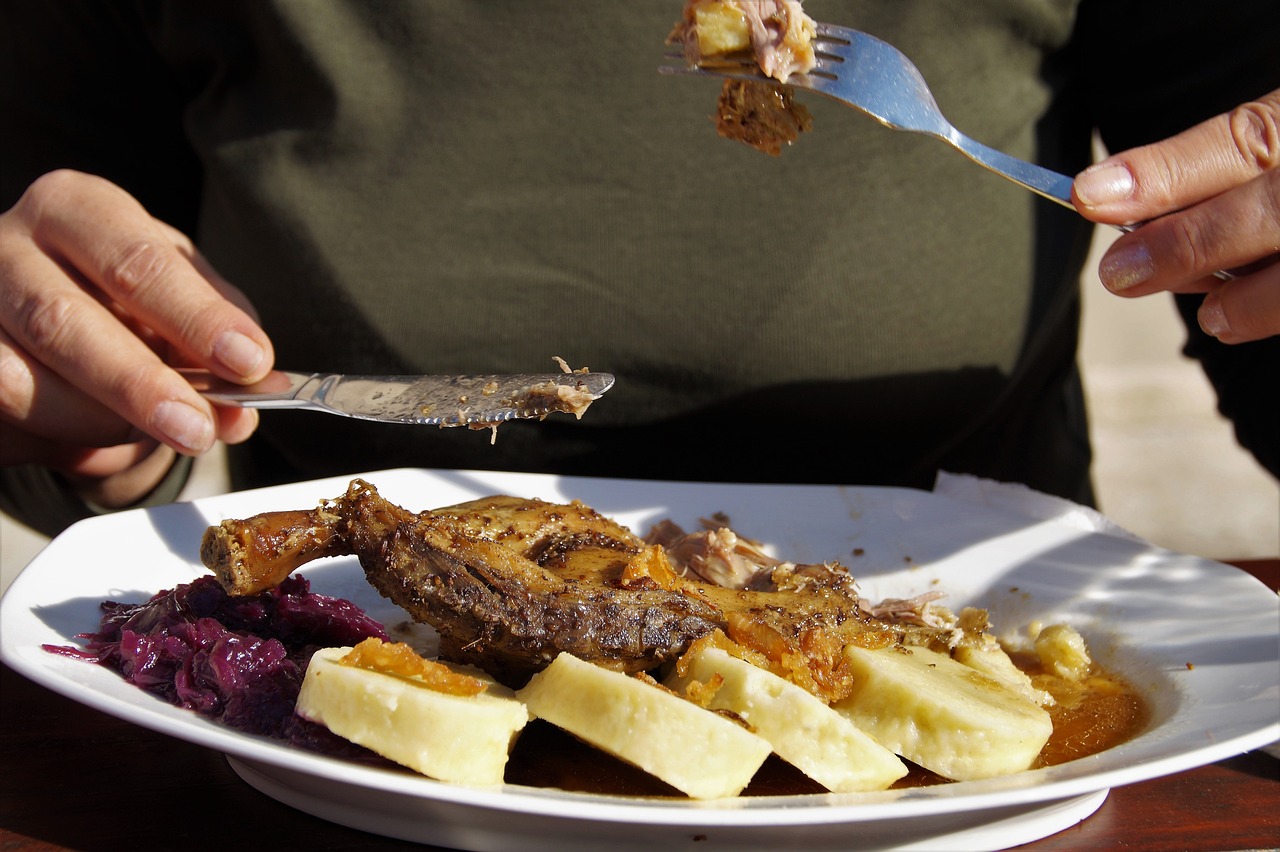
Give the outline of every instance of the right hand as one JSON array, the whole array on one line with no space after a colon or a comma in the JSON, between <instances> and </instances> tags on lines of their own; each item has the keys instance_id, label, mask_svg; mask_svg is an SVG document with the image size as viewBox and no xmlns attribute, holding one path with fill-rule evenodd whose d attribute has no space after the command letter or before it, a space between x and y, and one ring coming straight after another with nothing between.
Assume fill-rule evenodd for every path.
<instances>
[{"instance_id":1,"label":"right hand","mask_svg":"<svg viewBox=\"0 0 1280 852\"><path fill-rule=\"evenodd\" d=\"M1165 140L1112 155L1075 178L1073 198L1082 215L1095 221L1117 224L1147 223L1117 239L1102 258L1098 274L1109 291L1126 296L1142 296L1161 291L1206 294L1197 312L1202 331L1227 344L1253 341L1280 334L1280 165L1280 89ZM1237 276L1225 284L1209 274L1218 269L1231 269Z\"/></svg>"},{"instance_id":2,"label":"right hand","mask_svg":"<svg viewBox=\"0 0 1280 852\"><path fill-rule=\"evenodd\" d=\"M0 215L0 465L35 463L55 468L102 499L101 486L108 482L107 502L123 504L144 496L173 461L174 453L199 456L220 440L233 444L247 438L257 426L256 413L246 409L213 407L173 368L181 366L202 366L231 381L247 383L262 379L273 367L273 349L244 296L214 271L184 234L150 216L134 197L102 178L61 170L38 178L11 210Z\"/></svg>"}]
</instances>

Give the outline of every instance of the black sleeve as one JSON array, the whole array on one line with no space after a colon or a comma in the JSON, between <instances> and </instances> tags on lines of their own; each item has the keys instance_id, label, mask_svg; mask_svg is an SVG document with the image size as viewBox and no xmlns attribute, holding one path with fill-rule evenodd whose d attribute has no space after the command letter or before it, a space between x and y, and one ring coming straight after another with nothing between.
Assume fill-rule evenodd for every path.
<instances>
[{"instance_id":1,"label":"black sleeve","mask_svg":"<svg viewBox=\"0 0 1280 852\"><path fill-rule=\"evenodd\" d=\"M1280 3L1275 0L1239 0L1213 4L1200 0L1082 0L1075 51L1087 88L1087 99L1102 140L1109 151L1116 152L1163 139L1280 87ZM1195 315L1203 296L1196 294L1175 297L1188 334L1184 353L1198 360L1218 394L1219 410L1233 421L1237 438L1272 473L1280 478L1280 337L1243 345L1225 345L1202 332Z\"/></svg>"},{"instance_id":2,"label":"black sleeve","mask_svg":"<svg viewBox=\"0 0 1280 852\"><path fill-rule=\"evenodd\" d=\"M1082 0L1077 20L1076 55L1094 122L1107 149L1114 152L1163 139L1280 87L1280 4L1272 0L1234 0L1222 4L1197 0Z\"/></svg>"},{"instance_id":3,"label":"black sleeve","mask_svg":"<svg viewBox=\"0 0 1280 852\"><path fill-rule=\"evenodd\" d=\"M1237 440L1272 474L1280 479L1280 335L1251 343L1226 345L1199 330L1196 314L1203 297L1197 294L1175 296L1179 312L1188 328L1188 338L1183 353L1198 360L1216 391L1219 411L1233 422Z\"/></svg>"}]
</instances>

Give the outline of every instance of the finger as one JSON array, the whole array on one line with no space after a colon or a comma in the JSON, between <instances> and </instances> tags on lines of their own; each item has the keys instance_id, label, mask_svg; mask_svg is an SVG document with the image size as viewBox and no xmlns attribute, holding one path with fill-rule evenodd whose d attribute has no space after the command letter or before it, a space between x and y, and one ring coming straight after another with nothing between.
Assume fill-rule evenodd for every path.
<instances>
[{"instance_id":1,"label":"finger","mask_svg":"<svg viewBox=\"0 0 1280 852\"><path fill-rule=\"evenodd\" d=\"M40 463L59 472L69 488L82 499L99 506L120 509L135 505L160 483L172 467L175 457L173 450L151 440L104 449L79 449L65 445L50 447ZM0 427L0 447L16 447L28 442L24 449L27 455L37 455L42 441L35 437L6 431L6 427Z\"/></svg>"},{"instance_id":2,"label":"finger","mask_svg":"<svg viewBox=\"0 0 1280 852\"><path fill-rule=\"evenodd\" d=\"M60 458L59 445L25 432L4 422L0 422L0 466L9 466L23 464L36 464L46 466L55 458Z\"/></svg>"},{"instance_id":3,"label":"finger","mask_svg":"<svg viewBox=\"0 0 1280 852\"><path fill-rule=\"evenodd\" d=\"M104 448L76 448L66 445L57 446L46 465L76 480L78 485L87 486L95 481L129 472L155 455L159 445L152 438L137 442ZM165 458L174 459L170 452Z\"/></svg>"},{"instance_id":4,"label":"finger","mask_svg":"<svg viewBox=\"0 0 1280 852\"><path fill-rule=\"evenodd\" d=\"M29 434L41 436L46 447L68 446L75 452L88 448L100 448L134 443L146 437L144 432L13 345L7 334L0 328L0 420ZM255 410L230 407L214 409L216 438L227 443L241 443L257 428L258 416ZM16 447L8 447L2 464L37 463L50 464L48 450L43 450L40 458L23 458Z\"/></svg>"},{"instance_id":5,"label":"finger","mask_svg":"<svg viewBox=\"0 0 1280 852\"><path fill-rule=\"evenodd\" d=\"M1252 274L1227 282L1222 282L1207 294L1198 312L1198 321L1204 331L1225 343L1239 343L1262 339L1280 333L1280 266L1272 265Z\"/></svg>"},{"instance_id":6,"label":"finger","mask_svg":"<svg viewBox=\"0 0 1280 852\"><path fill-rule=\"evenodd\" d=\"M1117 239L1104 254L1099 264L1099 277L1110 291L1137 297L1161 290L1176 292L1200 292L1208 289L1215 271L1240 268L1273 257L1280 246L1280 169L1262 174L1247 183L1187 209L1154 220Z\"/></svg>"},{"instance_id":7,"label":"finger","mask_svg":"<svg viewBox=\"0 0 1280 852\"><path fill-rule=\"evenodd\" d=\"M228 444L238 444L248 439L256 429L259 423L258 412L253 409L230 406L214 406L217 428L217 433L220 440Z\"/></svg>"},{"instance_id":8,"label":"finger","mask_svg":"<svg viewBox=\"0 0 1280 852\"><path fill-rule=\"evenodd\" d=\"M46 175L34 184L17 207L30 228L33 241L54 257L63 260L174 347L175 352L234 381L256 381L269 371L272 359L269 339L245 311L228 301L191 261L197 254L184 236L175 244L176 231L155 221L130 195L106 181L84 175L63 172Z\"/></svg>"},{"instance_id":9,"label":"finger","mask_svg":"<svg viewBox=\"0 0 1280 852\"><path fill-rule=\"evenodd\" d=\"M77 388L14 345L7 333L0 329L0 419L28 433L42 436L48 443L73 445L81 447L117 445L139 440L144 434L132 424ZM10 456L8 464L19 463L25 460Z\"/></svg>"},{"instance_id":10,"label":"finger","mask_svg":"<svg viewBox=\"0 0 1280 852\"><path fill-rule=\"evenodd\" d=\"M5 309L0 314L0 324L15 348L125 420L183 453L198 454L208 450L216 437L212 409L181 376L162 361L149 346L118 321L109 310L82 289L52 261L29 246L28 251L15 250L9 256L22 255L5 273L12 277L4 282Z\"/></svg>"},{"instance_id":11,"label":"finger","mask_svg":"<svg viewBox=\"0 0 1280 852\"><path fill-rule=\"evenodd\" d=\"M156 442L149 438L110 447L79 446L50 440L0 421L0 466L35 464L61 471L78 477L97 478L114 475L132 467L155 450Z\"/></svg>"},{"instance_id":12,"label":"finger","mask_svg":"<svg viewBox=\"0 0 1280 852\"><path fill-rule=\"evenodd\" d=\"M121 445L138 441L145 433L100 402L82 391L16 345L0 323L0 421L8 422L27 434L40 435L47 446L70 446L75 453L84 448ZM253 409L215 408L216 437L227 443L239 443L250 436L258 424L258 415ZM49 451L42 451L40 458L24 457L17 446L11 446L5 454L5 465L31 462L50 463ZM143 329L129 329L140 336L148 346L155 348ZM119 318L123 323L131 319L126 315ZM47 263L44 258L37 258L38 263ZM30 263L24 267L30 276Z\"/></svg>"},{"instance_id":13,"label":"finger","mask_svg":"<svg viewBox=\"0 0 1280 852\"><path fill-rule=\"evenodd\" d=\"M1161 142L1118 153L1089 168L1076 177L1073 187L1073 202L1085 217L1104 223L1127 224L1145 221L1195 204L1248 181L1280 164L1280 89Z\"/></svg>"},{"instance_id":14,"label":"finger","mask_svg":"<svg viewBox=\"0 0 1280 852\"><path fill-rule=\"evenodd\" d=\"M206 280L200 270L212 272L185 237L150 218L132 198L107 182L65 171L45 177L32 186L15 210L30 229L30 246L39 246L62 262L61 267L28 257L21 273L10 271L5 315L13 339L53 371L139 427L182 452L202 453L222 431L230 441L243 440L256 424L256 415L240 413L219 414L215 423L211 407L148 350L176 349L182 362L203 364L229 378L242 380L271 365L270 343L248 316L221 296L222 291L243 302L243 297L218 276ZM97 290L81 290L77 281L92 281L108 298L96 305ZM103 221L112 222L108 230L97 226Z\"/></svg>"}]
</instances>

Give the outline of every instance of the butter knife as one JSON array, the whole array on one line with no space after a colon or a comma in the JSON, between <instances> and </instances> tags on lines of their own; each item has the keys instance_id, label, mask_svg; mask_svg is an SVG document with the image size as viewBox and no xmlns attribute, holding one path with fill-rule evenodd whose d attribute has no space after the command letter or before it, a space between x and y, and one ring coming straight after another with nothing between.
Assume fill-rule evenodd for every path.
<instances>
[{"instance_id":1,"label":"butter knife","mask_svg":"<svg viewBox=\"0 0 1280 852\"><path fill-rule=\"evenodd\" d=\"M372 376L274 371L257 384L239 385L220 379L207 371L184 368L182 372L200 394L216 404L255 408L296 408L316 410L364 420L448 427L488 428L513 419L542 419L557 411L579 416L615 383L613 374L584 372L532 374L437 376L432 375Z\"/></svg>"}]
</instances>

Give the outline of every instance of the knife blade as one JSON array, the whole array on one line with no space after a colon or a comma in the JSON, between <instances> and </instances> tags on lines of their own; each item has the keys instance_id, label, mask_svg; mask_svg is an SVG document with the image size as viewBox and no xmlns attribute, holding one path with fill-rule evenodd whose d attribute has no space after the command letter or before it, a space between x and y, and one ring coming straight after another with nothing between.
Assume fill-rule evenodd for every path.
<instances>
[{"instance_id":1,"label":"knife blade","mask_svg":"<svg viewBox=\"0 0 1280 852\"><path fill-rule=\"evenodd\" d=\"M370 421L481 429L515 419L542 419L557 411L581 417L589 405L613 386L614 376L607 373L578 372L545 374L372 376L274 371L261 381L251 385L240 385L225 381L204 370L180 369L198 392L215 404L255 408L303 408Z\"/></svg>"}]
</instances>

